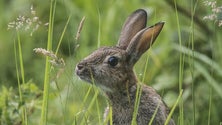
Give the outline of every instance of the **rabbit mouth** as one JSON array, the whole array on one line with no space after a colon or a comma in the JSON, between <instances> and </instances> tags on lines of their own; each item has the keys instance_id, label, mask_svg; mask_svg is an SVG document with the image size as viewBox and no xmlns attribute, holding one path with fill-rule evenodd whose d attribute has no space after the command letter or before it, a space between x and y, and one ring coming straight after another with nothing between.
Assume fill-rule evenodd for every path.
<instances>
[{"instance_id":1,"label":"rabbit mouth","mask_svg":"<svg viewBox=\"0 0 222 125\"><path fill-rule=\"evenodd\" d=\"M78 65L75 70L76 75L82 80L83 80L89 83L92 83L93 80L92 79L88 68L80 68Z\"/></svg>"},{"instance_id":2,"label":"rabbit mouth","mask_svg":"<svg viewBox=\"0 0 222 125\"><path fill-rule=\"evenodd\" d=\"M91 84L92 84L92 80L89 78L84 76L78 75L80 79L85 81Z\"/></svg>"},{"instance_id":3,"label":"rabbit mouth","mask_svg":"<svg viewBox=\"0 0 222 125\"><path fill-rule=\"evenodd\" d=\"M80 79L85 81L89 83L92 83L92 80L89 76L91 75L87 75L78 71L76 71L76 73Z\"/></svg>"}]
</instances>

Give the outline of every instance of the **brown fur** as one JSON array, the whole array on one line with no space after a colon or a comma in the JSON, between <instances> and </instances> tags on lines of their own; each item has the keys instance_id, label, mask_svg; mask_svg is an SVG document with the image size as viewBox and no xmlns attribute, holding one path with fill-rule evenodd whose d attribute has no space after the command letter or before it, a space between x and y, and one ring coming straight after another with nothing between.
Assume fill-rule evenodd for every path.
<instances>
[{"instance_id":1,"label":"brown fur","mask_svg":"<svg viewBox=\"0 0 222 125\"><path fill-rule=\"evenodd\" d=\"M132 121L135 103L137 89L141 87L141 97L139 103L138 113L136 119L137 125L148 125L156 109L158 108L157 112L153 121L151 125L164 125L165 122L168 115L168 109L162 100L160 96L156 93L154 89L148 86L139 84L136 76L133 70L133 66L144 52L149 49L149 48L159 34L163 26L163 22L158 23L151 27L146 28L146 20L147 16L144 10L139 9L130 15L127 19L122 29L121 35L117 46L111 47L104 47L100 48L87 57L79 63L76 67L76 74L82 79L90 83L95 83L98 87L102 89L106 95L112 107L112 113L113 125L130 125ZM108 60L114 56L118 60L116 65L112 66ZM172 118L168 125L175 125ZM105 116L107 116L109 109L107 108L105 112Z\"/></svg>"}]
</instances>

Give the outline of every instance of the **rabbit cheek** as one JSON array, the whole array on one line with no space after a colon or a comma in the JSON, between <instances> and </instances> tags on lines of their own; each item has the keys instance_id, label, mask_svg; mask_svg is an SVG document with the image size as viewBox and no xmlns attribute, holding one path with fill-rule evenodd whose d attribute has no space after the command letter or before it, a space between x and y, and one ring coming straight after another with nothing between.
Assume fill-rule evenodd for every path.
<instances>
[{"instance_id":1,"label":"rabbit cheek","mask_svg":"<svg viewBox=\"0 0 222 125\"><path fill-rule=\"evenodd\" d=\"M95 81L96 85L102 89L102 90L106 92L108 91L110 92L115 90L113 89L116 89L117 84L120 83L123 74L122 73L118 73L117 68L111 68L106 64L104 64L104 65L96 67L93 73L95 74Z\"/></svg>"},{"instance_id":2,"label":"rabbit cheek","mask_svg":"<svg viewBox=\"0 0 222 125\"><path fill-rule=\"evenodd\" d=\"M109 70L103 67L97 67L97 69L96 67L94 71L95 77L95 82L100 85L107 86L106 83L108 83L110 80L110 76L108 71Z\"/></svg>"}]
</instances>

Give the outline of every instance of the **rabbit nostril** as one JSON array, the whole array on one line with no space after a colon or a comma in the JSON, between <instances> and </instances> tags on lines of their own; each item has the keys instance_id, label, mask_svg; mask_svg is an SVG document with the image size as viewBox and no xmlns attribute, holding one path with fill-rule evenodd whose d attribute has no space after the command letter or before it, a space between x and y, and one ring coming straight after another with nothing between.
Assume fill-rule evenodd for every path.
<instances>
[{"instance_id":1,"label":"rabbit nostril","mask_svg":"<svg viewBox=\"0 0 222 125\"><path fill-rule=\"evenodd\" d=\"M84 69L83 68L84 66L82 64L78 64L77 66L78 70Z\"/></svg>"}]
</instances>

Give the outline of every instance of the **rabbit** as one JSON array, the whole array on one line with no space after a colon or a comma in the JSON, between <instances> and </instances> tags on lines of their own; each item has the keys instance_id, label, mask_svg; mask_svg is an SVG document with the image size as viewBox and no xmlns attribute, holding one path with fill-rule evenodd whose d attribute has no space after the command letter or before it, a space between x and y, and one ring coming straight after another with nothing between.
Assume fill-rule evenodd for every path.
<instances>
[{"instance_id":1,"label":"rabbit","mask_svg":"<svg viewBox=\"0 0 222 125\"><path fill-rule=\"evenodd\" d=\"M139 59L143 53L147 51L154 42L164 26L164 22L160 22L150 27L146 27L147 19L147 15L146 11L142 9L138 9L131 14L126 20L122 28L118 42L116 46L106 47L102 47L96 50L77 64L75 71L78 77L83 80L90 83L95 85L100 88L109 101L108 101L112 107L112 125L132 125L133 115L135 109L136 98L137 98L136 94L139 88L141 93L140 97L137 115L135 120L137 125L148 125L151 120L153 116L152 125L164 125L165 121L168 116L169 111L167 107L161 98L152 87L140 83L137 78L132 68ZM109 108L106 108L104 114L106 119L109 112ZM172 118L167 125L175 125L175 124ZM109 120L108 125L111 124ZM154 113L157 108L158 110Z\"/></svg>"}]
</instances>

